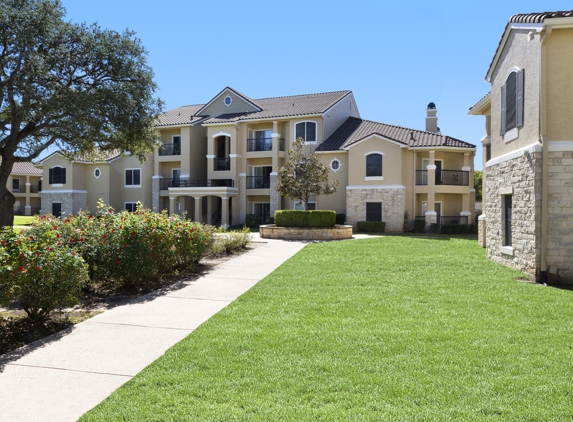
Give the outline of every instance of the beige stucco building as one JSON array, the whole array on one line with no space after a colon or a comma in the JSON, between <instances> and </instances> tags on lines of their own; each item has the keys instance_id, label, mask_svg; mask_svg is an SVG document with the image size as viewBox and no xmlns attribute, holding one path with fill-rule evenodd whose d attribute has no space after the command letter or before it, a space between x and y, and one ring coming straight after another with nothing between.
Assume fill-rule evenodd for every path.
<instances>
[{"instance_id":1,"label":"beige stucco building","mask_svg":"<svg viewBox=\"0 0 573 422\"><path fill-rule=\"evenodd\" d=\"M40 213L41 204L40 193L42 189L42 184L41 179L42 175L42 171L29 162L16 162L8 179L8 189L15 196L14 213L17 215L24 215L28 216Z\"/></svg>"},{"instance_id":2,"label":"beige stucco building","mask_svg":"<svg viewBox=\"0 0 573 422\"><path fill-rule=\"evenodd\" d=\"M491 83L491 91L470 109L469 115L482 115L486 117L486 130L481 142L484 149L483 214L480 218L480 244L486 248L490 259L523 271L539 281L566 282L573 280L573 128L570 124L573 102L573 11L566 12L521 14L511 17L504 31L486 75L486 82Z\"/></svg>"},{"instance_id":3,"label":"beige stucco building","mask_svg":"<svg viewBox=\"0 0 573 422\"><path fill-rule=\"evenodd\" d=\"M300 208L300 201L280 197L276 189L278 168L283 164L288 150L296 138L303 137L310 151L316 151L322 162L329 166L331 179L340 180L336 194L311 198L310 206L315 209L330 209L345 215L347 223L353 225L362 220L386 221L387 231L396 232L412 229L414 217L425 219L426 223L472 223L474 210L473 161L475 146L441 134L437 125L437 111L433 103L420 113L420 122L426 121L426 131L411 129L361 119L352 92L343 91L252 100L228 86L205 104L179 107L160 115L157 127L162 145L142 163L118 153L96 162L79 158L69 161L57 152L39 163L43 170L42 213L76 213L80 208L94 211L99 198L116 209L133 209L137 200L157 211L167 209L171 213L186 213L187 217L196 221L225 226L244 224L249 215L257 216L261 223L271 223L275 210Z\"/></svg>"}]
</instances>

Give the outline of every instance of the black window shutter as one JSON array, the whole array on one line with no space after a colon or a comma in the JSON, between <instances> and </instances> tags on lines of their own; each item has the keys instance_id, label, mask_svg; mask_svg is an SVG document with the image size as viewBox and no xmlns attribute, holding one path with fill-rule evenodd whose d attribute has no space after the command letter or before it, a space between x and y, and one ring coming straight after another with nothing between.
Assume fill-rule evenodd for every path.
<instances>
[{"instance_id":1,"label":"black window shutter","mask_svg":"<svg viewBox=\"0 0 573 422\"><path fill-rule=\"evenodd\" d=\"M66 183L66 168L62 168L61 171L61 183L64 184Z\"/></svg>"},{"instance_id":2,"label":"black window shutter","mask_svg":"<svg viewBox=\"0 0 573 422\"><path fill-rule=\"evenodd\" d=\"M501 88L501 108L500 135L504 135L506 132L506 85L504 84Z\"/></svg>"},{"instance_id":3,"label":"black window shutter","mask_svg":"<svg viewBox=\"0 0 573 422\"><path fill-rule=\"evenodd\" d=\"M53 170L51 167L49 170L49 184L53 184Z\"/></svg>"},{"instance_id":4,"label":"black window shutter","mask_svg":"<svg viewBox=\"0 0 573 422\"><path fill-rule=\"evenodd\" d=\"M523 125L524 103L524 69L520 70L522 71L517 72L517 83L516 106L516 127L520 127Z\"/></svg>"}]
</instances>

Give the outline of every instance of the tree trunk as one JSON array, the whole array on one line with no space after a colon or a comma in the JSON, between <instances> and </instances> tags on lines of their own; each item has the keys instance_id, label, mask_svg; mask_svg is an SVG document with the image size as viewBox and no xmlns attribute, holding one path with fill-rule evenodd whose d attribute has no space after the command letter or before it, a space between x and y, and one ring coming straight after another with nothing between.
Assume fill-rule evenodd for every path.
<instances>
[{"instance_id":1,"label":"tree trunk","mask_svg":"<svg viewBox=\"0 0 573 422\"><path fill-rule=\"evenodd\" d=\"M14 219L14 210L15 198L13 194L9 191L7 186L9 177L13 167L13 162L3 155L0 167L0 228L5 227L12 227Z\"/></svg>"}]
</instances>

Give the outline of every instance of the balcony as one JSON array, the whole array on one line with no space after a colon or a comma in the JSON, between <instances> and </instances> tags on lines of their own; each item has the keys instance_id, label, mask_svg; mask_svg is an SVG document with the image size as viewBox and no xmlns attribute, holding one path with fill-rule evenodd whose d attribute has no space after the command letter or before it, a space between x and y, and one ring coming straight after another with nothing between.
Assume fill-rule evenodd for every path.
<instances>
[{"instance_id":1,"label":"balcony","mask_svg":"<svg viewBox=\"0 0 573 422\"><path fill-rule=\"evenodd\" d=\"M272 138L259 138L257 139L247 139L247 152L272 151ZM281 138L279 141L279 150L284 152L284 139Z\"/></svg>"},{"instance_id":2,"label":"balcony","mask_svg":"<svg viewBox=\"0 0 573 422\"><path fill-rule=\"evenodd\" d=\"M175 144L163 144L163 145L159 147L159 156L174 156L181 155L181 146L180 142Z\"/></svg>"},{"instance_id":3,"label":"balcony","mask_svg":"<svg viewBox=\"0 0 573 422\"><path fill-rule=\"evenodd\" d=\"M230 169L230 158L214 158L214 171L229 171Z\"/></svg>"},{"instance_id":4,"label":"balcony","mask_svg":"<svg viewBox=\"0 0 573 422\"><path fill-rule=\"evenodd\" d=\"M443 170L435 169L435 185L463 186L469 186L469 171L453 170ZM416 170L416 185L428 185L428 170Z\"/></svg>"},{"instance_id":5,"label":"balcony","mask_svg":"<svg viewBox=\"0 0 573 422\"><path fill-rule=\"evenodd\" d=\"M41 191L41 187L38 185L30 185L30 193L39 193Z\"/></svg>"},{"instance_id":6,"label":"balcony","mask_svg":"<svg viewBox=\"0 0 573 422\"><path fill-rule=\"evenodd\" d=\"M162 179L160 182L160 190L166 190L170 188L177 188L200 187L234 187L234 181L231 179L214 179L196 180L192 180L176 178L170 179Z\"/></svg>"},{"instance_id":7,"label":"balcony","mask_svg":"<svg viewBox=\"0 0 573 422\"><path fill-rule=\"evenodd\" d=\"M270 177L268 176L247 176L246 179L246 189L269 189L270 187Z\"/></svg>"}]
</instances>

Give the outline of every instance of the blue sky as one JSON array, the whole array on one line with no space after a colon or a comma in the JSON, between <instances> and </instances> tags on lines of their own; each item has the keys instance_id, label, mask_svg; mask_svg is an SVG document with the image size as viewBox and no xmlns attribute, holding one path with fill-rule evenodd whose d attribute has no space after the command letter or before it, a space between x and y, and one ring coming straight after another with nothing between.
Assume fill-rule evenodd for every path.
<instances>
[{"instance_id":1,"label":"blue sky","mask_svg":"<svg viewBox=\"0 0 573 422\"><path fill-rule=\"evenodd\" d=\"M469 2L456 0L394 1L379 0L329 1L308 0L274 1L247 0L243 1L147 0L63 0L68 19L76 22L99 23L101 27L122 31L128 28L135 31L149 52L148 60L155 73L155 80L160 89L158 94L168 109L189 104L205 103L227 85L254 99L259 98L352 89L362 118L424 130L427 103L433 102L437 104L439 126L443 133L477 145L484 134L484 118L467 116L468 109L488 92L489 86L484 80L487 69L508 19L514 14L572 9L570 1L544 1L514 0ZM481 170L481 147L474 167Z\"/></svg>"}]
</instances>

